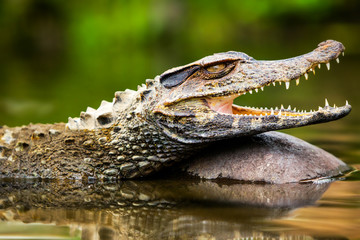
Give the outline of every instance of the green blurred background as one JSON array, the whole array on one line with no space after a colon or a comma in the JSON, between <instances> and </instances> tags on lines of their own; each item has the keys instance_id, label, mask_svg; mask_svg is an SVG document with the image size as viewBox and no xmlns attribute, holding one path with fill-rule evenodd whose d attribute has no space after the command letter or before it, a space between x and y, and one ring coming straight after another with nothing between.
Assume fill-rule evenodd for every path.
<instances>
[{"instance_id":1,"label":"green blurred background","mask_svg":"<svg viewBox=\"0 0 360 240\"><path fill-rule=\"evenodd\" d=\"M284 86L265 88L264 92L238 99L237 104L270 107L282 104L305 109L314 109L323 104L326 96L331 104L343 105L348 98L354 109L351 115L339 124L356 123L360 118L358 111L360 104L359 90L360 24L360 1L322 0L230 0L218 1L200 0L176 1L172 0L136 1L109 0L103 1L24 0L0 0L0 124L12 126L39 122L46 123L66 121L68 116L76 116L88 106L97 108L102 100L111 100L115 91L127 89L134 89L147 78L151 78L174 66L183 65L213 53L231 50L242 51L257 59L279 59L291 57L305 53L315 48L319 42L329 39L335 39L342 42L346 47L345 58L340 58L340 64L332 63L331 71L327 71L324 65L307 82L303 79L298 87L292 87L286 91Z\"/></svg>"}]
</instances>

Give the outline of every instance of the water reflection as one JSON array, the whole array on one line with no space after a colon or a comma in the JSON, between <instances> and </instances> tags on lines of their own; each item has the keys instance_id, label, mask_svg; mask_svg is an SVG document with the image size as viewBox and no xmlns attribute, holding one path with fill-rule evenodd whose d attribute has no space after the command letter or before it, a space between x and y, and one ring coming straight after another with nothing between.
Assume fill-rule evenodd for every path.
<instances>
[{"instance_id":1,"label":"water reflection","mask_svg":"<svg viewBox=\"0 0 360 240\"><path fill-rule=\"evenodd\" d=\"M299 239L312 238L301 233L288 232L286 228L279 228L275 231L267 221L285 217L293 210L300 207L312 205L318 200L329 187L330 183L318 184L286 184L280 185L242 184L238 183L190 180L184 181L165 180L143 181L126 181L118 183L102 183L84 184L80 182L31 182L7 180L1 182L0 218L8 222L20 221L26 223L50 223L62 226L68 226L73 234L80 234L82 239L236 239L247 238L262 239L266 238L283 239L295 238Z\"/></svg>"}]
</instances>

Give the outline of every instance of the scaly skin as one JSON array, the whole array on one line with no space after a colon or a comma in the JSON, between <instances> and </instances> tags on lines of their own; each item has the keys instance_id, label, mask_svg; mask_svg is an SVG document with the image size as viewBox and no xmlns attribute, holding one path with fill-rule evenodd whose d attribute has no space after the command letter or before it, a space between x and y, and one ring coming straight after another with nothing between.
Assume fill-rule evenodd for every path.
<instances>
[{"instance_id":1,"label":"scaly skin","mask_svg":"<svg viewBox=\"0 0 360 240\"><path fill-rule=\"evenodd\" d=\"M268 131L302 126L335 120L345 116L350 112L352 106L332 107L326 105L318 110L309 112L299 112L289 109L262 110L254 108L233 105L233 99L247 93L251 93L276 82L285 82L287 88L292 80L298 83L298 79L322 63L326 63L337 58L345 49L341 43L331 40L319 44L318 48L307 54L288 59L275 61L258 61L241 52L229 52L212 55L190 64L169 70L152 80L147 80L145 85L140 86L136 92L129 90L116 93L112 103L104 101L97 110L90 108L80 114L80 118L69 118L69 122L50 125L38 124L14 128L4 127L0 128L0 176L7 177L73 178L77 179L102 178L131 178L145 176L188 157L194 152L217 140L252 135Z\"/></svg>"}]
</instances>

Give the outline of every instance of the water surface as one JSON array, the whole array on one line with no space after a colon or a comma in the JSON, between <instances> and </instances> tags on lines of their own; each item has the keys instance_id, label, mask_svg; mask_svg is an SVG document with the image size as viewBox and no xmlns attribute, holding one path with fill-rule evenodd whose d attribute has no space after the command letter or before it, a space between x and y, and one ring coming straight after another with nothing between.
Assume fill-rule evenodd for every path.
<instances>
[{"instance_id":1,"label":"water surface","mask_svg":"<svg viewBox=\"0 0 360 240\"><path fill-rule=\"evenodd\" d=\"M0 218L0 239L178 239L360 239L360 173L355 170L350 174L341 178L323 181L316 184L311 183L301 184L283 184L279 185L240 183L231 181L167 180L128 181L101 183L86 183L67 181L55 182L17 181L9 179L1 181ZM359 136L341 127L325 131L325 127L319 125L303 138L337 155L355 168L360 168L359 153L357 146ZM302 131L292 131L296 135L301 135Z\"/></svg>"}]
</instances>

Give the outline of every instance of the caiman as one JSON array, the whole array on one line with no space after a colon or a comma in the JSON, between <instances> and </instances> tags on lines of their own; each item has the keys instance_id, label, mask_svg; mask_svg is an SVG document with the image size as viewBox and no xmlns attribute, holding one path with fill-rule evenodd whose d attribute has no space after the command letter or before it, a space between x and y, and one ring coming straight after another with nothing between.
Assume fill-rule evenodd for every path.
<instances>
[{"instance_id":1,"label":"caiman","mask_svg":"<svg viewBox=\"0 0 360 240\"><path fill-rule=\"evenodd\" d=\"M284 83L287 90L291 83L298 85L301 76L308 78L308 74L324 63L330 69L330 61L337 59L345 49L341 43L333 40L328 40L319 44L315 50L303 55L283 60L265 61L256 60L244 53L232 51L211 55L184 66L171 69L139 86L137 91L127 90L116 93L112 102L103 101L98 109L88 107L86 111L81 113L79 118L69 118L68 123L44 124L31 124L26 126L10 128L4 125L0 130L0 176L14 178L46 178L59 179L66 178L79 179L132 178L146 176L187 158L195 152L216 141L238 137L249 136L268 131L291 128L331 121L344 117L350 112L351 106L347 103L340 107L325 105L317 110L303 111L283 107L267 109L238 106L233 104L234 99L243 95L263 91L266 86Z\"/></svg>"}]
</instances>

